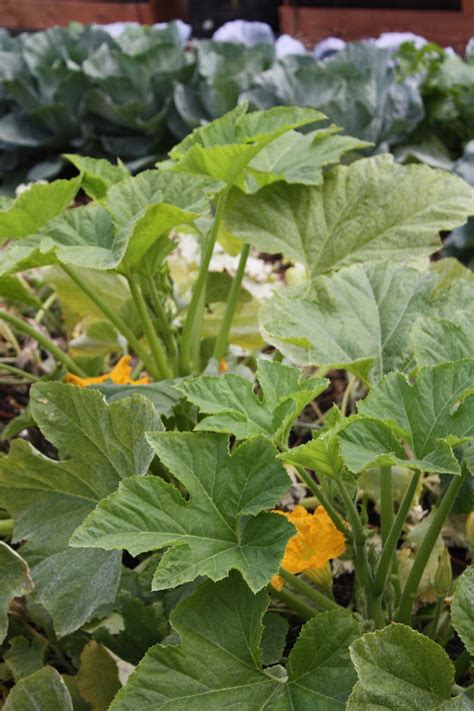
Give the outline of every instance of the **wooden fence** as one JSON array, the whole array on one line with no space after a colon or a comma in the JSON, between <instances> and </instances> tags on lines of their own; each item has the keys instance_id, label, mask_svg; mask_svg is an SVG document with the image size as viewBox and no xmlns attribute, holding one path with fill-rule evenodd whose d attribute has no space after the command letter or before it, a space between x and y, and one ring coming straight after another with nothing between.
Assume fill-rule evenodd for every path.
<instances>
[{"instance_id":1,"label":"wooden fence","mask_svg":"<svg viewBox=\"0 0 474 711\"><path fill-rule=\"evenodd\" d=\"M285 0L279 10L280 30L312 44L329 36L339 37L347 41L352 41L377 36L383 32L398 32L409 31L422 36L443 46L451 46L459 52L463 51L468 40L474 36L474 0L461 0L460 10L421 10L358 8L308 7L297 5L290 0Z\"/></svg>"},{"instance_id":2,"label":"wooden fence","mask_svg":"<svg viewBox=\"0 0 474 711\"><path fill-rule=\"evenodd\" d=\"M44 29L56 25L66 25L73 20L84 23L106 23L132 21L147 24L174 19L185 16L187 3L183 0L144 0L136 2L119 2L99 0L0 0L0 27L5 27L11 29Z\"/></svg>"}]
</instances>

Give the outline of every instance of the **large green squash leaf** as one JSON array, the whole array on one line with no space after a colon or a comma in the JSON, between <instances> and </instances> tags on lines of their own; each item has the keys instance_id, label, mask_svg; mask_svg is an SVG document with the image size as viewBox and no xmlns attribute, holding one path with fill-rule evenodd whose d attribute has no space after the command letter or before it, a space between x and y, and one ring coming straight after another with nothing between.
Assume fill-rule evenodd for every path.
<instances>
[{"instance_id":1,"label":"large green squash leaf","mask_svg":"<svg viewBox=\"0 0 474 711\"><path fill-rule=\"evenodd\" d=\"M471 655L474 655L474 566L470 565L459 578L456 583L454 599L451 608L452 623L464 643L466 648Z\"/></svg>"},{"instance_id":2,"label":"large green squash leaf","mask_svg":"<svg viewBox=\"0 0 474 711\"><path fill-rule=\"evenodd\" d=\"M169 634L168 623L168 615L164 610L163 604L154 597L155 601L146 605L138 596L134 595L135 589L131 594L123 594L115 606L120 615L122 621L121 630L109 630L105 625L94 631L94 638L121 659L135 665L139 663L149 648ZM146 587L146 591L149 596L154 595L149 590L149 583L148 578L141 584ZM180 588L176 591L179 601L181 593L187 588ZM152 567L152 561L148 561L148 565Z\"/></svg>"},{"instance_id":3,"label":"large green squash leaf","mask_svg":"<svg viewBox=\"0 0 474 711\"><path fill-rule=\"evenodd\" d=\"M111 382L107 382L93 387L101 392L109 403L134 395L140 395L150 400L154 407L155 411L159 417L171 417L174 409L178 402L183 399L181 393L175 388L175 381L171 380L162 380L162 381L139 385L119 385Z\"/></svg>"},{"instance_id":4,"label":"large green squash leaf","mask_svg":"<svg viewBox=\"0 0 474 711\"><path fill-rule=\"evenodd\" d=\"M474 375L474 359L421 368L414 383L399 372L389 374L358 405L358 410L364 417L348 424L338 435L342 457L351 471L357 472L370 466L396 464L422 470L442 473L459 474L460 468L452 447L474 438L474 397L472 386ZM399 442L400 436L409 446L414 458L408 458Z\"/></svg>"},{"instance_id":5,"label":"large green squash leaf","mask_svg":"<svg viewBox=\"0 0 474 711\"><path fill-rule=\"evenodd\" d=\"M262 307L260 321L265 339L300 364L311 364L327 367L345 368L364 380L375 383L385 374L394 370L402 370L411 365L414 355L410 332L417 319L422 316L432 314L435 307L438 313L449 315L469 302L474 293L471 282L462 280L463 290L460 294L453 282L440 291L436 291L440 278L432 272L421 272L401 265L379 264L352 265L332 275L319 277L313 281L311 296L294 296L277 293Z\"/></svg>"},{"instance_id":6,"label":"large green squash leaf","mask_svg":"<svg viewBox=\"0 0 474 711\"><path fill-rule=\"evenodd\" d=\"M60 267L51 267L44 270L44 281L54 288L59 299L67 327L71 329L80 321L90 322L95 320L104 321L105 317L97 306ZM102 270L76 268L75 270L84 282L95 291L98 297L107 303L110 308L121 314L132 328L137 324L137 313L129 308L131 297L128 285L123 276Z\"/></svg>"},{"instance_id":7,"label":"large green squash leaf","mask_svg":"<svg viewBox=\"0 0 474 711\"><path fill-rule=\"evenodd\" d=\"M220 376L208 376L204 375L185 380L174 387L184 393L187 399L198 407L201 413L209 414L194 429L204 431L224 432L233 435L240 440L259 434L264 435L277 442L285 435L303 408L326 388L329 383L328 379L316 378L305 380L301 378L299 370L271 361L259 359L257 365L257 377L262 393L261 397L255 394L253 383L241 376L234 374L227 374Z\"/></svg>"},{"instance_id":8,"label":"large green squash leaf","mask_svg":"<svg viewBox=\"0 0 474 711\"><path fill-rule=\"evenodd\" d=\"M35 184L21 194L11 203L0 209L0 243L5 238L21 238L34 233L50 220L63 212L74 199L81 183L81 178L79 176L70 180L58 180L48 184Z\"/></svg>"},{"instance_id":9,"label":"large green squash leaf","mask_svg":"<svg viewBox=\"0 0 474 711\"><path fill-rule=\"evenodd\" d=\"M14 541L26 541L21 552L31 567L35 599L45 607L52 617L57 634L61 636L76 629L90 619L101 604L114 601L120 576L120 558L119 554L88 549L75 550L68 547L69 536L99 501L117 488L119 481L133 474L145 474L154 454L144 437L144 431L160 426L152 404L138 395L107 405L99 392L57 383L35 384L31 391L31 411L36 422L45 436L58 450L61 460L55 461L44 456L23 440L14 440L8 455L0 460L0 501L15 518Z\"/></svg>"},{"instance_id":10,"label":"large green squash leaf","mask_svg":"<svg viewBox=\"0 0 474 711\"><path fill-rule=\"evenodd\" d=\"M418 319L413 328L411 335L413 341L416 361L418 365L434 365L474 357L474 311L460 311L451 319L443 319L432 316Z\"/></svg>"},{"instance_id":11,"label":"large green squash leaf","mask_svg":"<svg viewBox=\"0 0 474 711\"><path fill-rule=\"evenodd\" d=\"M106 711L117 692L121 687L119 679L117 663L106 649L95 641L90 641L84 647L80 656L80 667L77 675L74 679L83 699L89 703L92 711Z\"/></svg>"},{"instance_id":12,"label":"large green squash leaf","mask_svg":"<svg viewBox=\"0 0 474 711\"><path fill-rule=\"evenodd\" d=\"M64 157L74 165L79 171L81 175L81 186L84 191L91 199L99 201L103 199L111 186L120 181L130 177L130 173L120 160L115 164L107 160L94 158L71 154L66 154Z\"/></svg>"},{"instance_id":13,"label":"large green squash leaf","mask_svg":"<svg viewBox=\"0 0 474 711\"><path fill-rule=\"evenodd\" d=\"M0 590L0 644L7 634L8 620L7 614L12 598L26 594L32 590L33 586L31 579L29 568L25 560L4 542L0 540L0 568L2 583Z\"/></svg>"},{"instance_id":14,"label":"large green squash leaf","mask_svg":"<svg viewBox=\"0 0 474 711\"><path fill-rule=\"evenodd\" d=\"M337 435L342 428L346 427L352 418L344 418L335 406L326 419L327 425L322 431L315 430L313 439L299 446L291 448L279 454L278 458L289 464L305 467L314 470L319 476L328 477L337 477L342 476L344 463L340 455Z\"/></svg>"},{"instance_id":15,"label":"large green squash leaf","mask_svg":"<svg viewBox=\"0 0 474 711\"><path fill-rule=\"evenodd\" d=\"M228 579L216 584L207 582L176 608L172 615L172 625L181 638L179 645L157 645L151 648L111 705L111 711L134 711L139 708L187 710L205 707L211 711L232 708L265 709L276 711L313 708L322 711L342 710L355 680L355 673L349 658L348 645L360 634L358 623L347 613L335 611L321 613L304 626L288 660L287 672L280 666L262 668L261 642L263 629L262 618L268 603L268 596L263 592L253 595L237 574L233 573Z\"/></svg>"},{"instance_id":16,"label":"large green squash leaf","mask_svg":"<svg viewBox=\"0 0 474 711\"><path fill-rule=\"evenodd\" d=\"M366 634L351 644L350 653L359 678L349 699L347 707L348 711L363 711L382 708L391 711L398 711L406 708L415 711L423 711L440 708L444 702L451 698L451 691L454 681L454 667L445 651L432 640L406 626L398 624L392 624L382 630Z\"/></svg>"},{"instance_id":17,"label":"large green squash leaf","mask_svg":"<svg viewBox=\"0 0 474 711\"><path fill-rule=\"evenodd\" d=\"M37 309L41 309L42 305L41 301L39 300L32 289L31 289L17 277L13 276L0 277L0 299L6 299L33 307Z\"/></svg>"},{"instance_id":18,"label":"large green squash leaf","mask_svg":"<svg viewBox=\"0 0 474 711\"><path fill-rule=\"evenodd\" d=\"M69 210L46 224L38 233L13 243L7 251L2 262L1 273L14 273L40 266L63 263L81 267L100 269L113 269L120 263L126 246L115 235L111 218L105 209L96 205L88 205Z\"/></svg>"},{"instance_id":19,"label":"large green squash leaf","mask_svg":"<svg viewBox=\"0 0 474 711\"><path fill-rule=\"evenodd\" d=\"M384 260L407 261L416 257L431 254L441 246L439 232L463 224L474 209L474 190L464 181L446 172L419 165L403 166L393 162L392 156L381 155L334 168L327 174L321 187L278 184L267 187L256 195L243 196L232 201L225 218L226 225L231 233L263 252L280 253L304 265L311 277L355 263Z\"/></svg>"},{"instance_id":20,"label":"large green squash leaf","mask_svg":"<svg viewBox=\"0 0 474 711\"><path fill-rule=\"evenodd\" d=\"M148 207L162 201L166 203L188 211L202 213L208 210L210 198L224 187L222 183L205 176L196 175L184 172L180 173L172 173L156 170L148 170L115 185L108 190L105 204L113 219L116 226L123 227L141 218Z\"/></svg>"},{"instance_id":21,"label":"large green squash leaf","mask_svg":"<svg viewBox=\"0 0 474 711\"><path fill-rule=\"evenodd\" d=\"M456 696L438 707L440 711L471 711L474 704L474 685L472 685L465 689Z\"/></svg>"},{"instance_id":22,"label":"large green squash leaf","mask_svg":"<svg viewBox=\"0 0 474 711\"><path fill-rule=\"evenodd\" d=\"M350 136L334 135L339 129L333 125L325 129L316 130L306 134L295 131L290 131L270 143L250 162L245 175L245 180L242 186L245 192L254 192L267 185L280 181L290 184L319 185L323 182L323 169L327 166L338 163L345 153L367 147L372 145Z\"/></svg>"},{"instance_id":23,"label":"large green squash leaf","mask_svg":"<svg viewBox=\"0 0 474 711\"><path fill-rule=\"evenodd\" d=\"M73 711L73 704L68 689L60 674L53 667L47 666L22 680L11 690L3 707L4 711Z\"/></svg>"},{"instance_id":24,"label":"large green squash leaf","mask_svg":"<svg viewBox=\"0 0 474 711\"><path fill-rule=\"evenodd\" d=\"M9 649L4 655L4 660L8 667L11 671L16 682L25 677L41 669L44 665L44 660L47 648L47 641L42 638L36 637L31 640L24 636L18 636L8 640Z\"/></svg>"},{"instance_id":25,"label":"large green squash leaf","mask_svg":"<svg viewBox=\"0 0 474 711\"><path fill-rule=\"evenodd\" d=\"M126 549L133 555L170 546L160 562L153 579L153 588L157 590L177 586L204 574L213 580L220 580L233 569L239 570L253 591L260 590L276 572L293 529L282 516L262 511L275 505L289 486L288 475L275 457L274 446L264 437L255 437L245 442L229 455L227 437L220 433L148 433L148 440L163 463L186 488L190 500L185 500L176 487L155 476L129 478L122 482L118 491L102 501L72 536L72 546L86 546L108 549Z\"/></svg>"},{"instance_id":26,"label":"large green squash leaf","mask_svg":"<svg viewBox=\"0 0 474 711\"><path fill-rule=\"evenodd\" d=\"M242 103L234 109L217 120L196 129L169 152L171 160L162 166L206 175L230 185L236 184L245 185L243 172L246 167L266 145L285 133L298 127L325 119L324 115L315 110L295 107L276 107L267 111L246 112L248 107L247 103Z\"/></svg>"},{"instance_id":27,"label":"large green squash leaf","mask_svg":"<svg viewBox=\"0 0 474 711\"><path fill-rule=\"evenodd\" d=\"M173 227L193 222L197 217L208 212L211 198L222 189L223 184L204 175L193 175L189 173L162 172L154 170L144 172L112 186L107 194L105 205L112 217L119 243L126 245L124 261L128 268L135 268L148 250Z\"/></svg>"},{"instance_id":28,"label":"large green squash leaf","mask_svg":"<svg viewBox=\"0 0 474 711\"><path fill-rule=\"evenodd\" d=\"M173 246L166 236L167 231L179 225L190 223L209 210L209 199L223 186L204 176L171 173L161 174L156 171L148 171L136 177L130 177L111 186L102 202L104 206L95 204L83 206L67 211L38 228L28 232L29 236L12 244L5 254L0 269L0 274L10 274L35 267L60 263L99 270L112 270L124 265L128 269L136 268L147 252L159 241L166 242L164 250L165 255Z\"/></svg>"}]
</instances>

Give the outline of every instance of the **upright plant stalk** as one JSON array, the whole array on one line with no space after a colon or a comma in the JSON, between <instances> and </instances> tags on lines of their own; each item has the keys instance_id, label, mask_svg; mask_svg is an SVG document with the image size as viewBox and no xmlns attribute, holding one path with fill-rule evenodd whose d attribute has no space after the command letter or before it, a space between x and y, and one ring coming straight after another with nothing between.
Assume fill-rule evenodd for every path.
<instances>
[{"instance_id":1,"label":"upright plant stalk","mask_svg":"<svg viewBox=\"0 0 474 711\"><path fill-rule=\"evenodd\" d=\"M19 376L30 382L37 382L41 380L41 378L36 376L31 373L22 370L13 366L4 363L0 363L0 372L5 372L5 373Z\"/></svg>"},{"instance_id":2,"label":"upright plant stalk","mask_svg":"<svg viewBox=\"0 0 474 711\"><path fill-rule=\"evenodd\" d=\"M54 315L50 310L51 305L53 304L57 297L57 296L53 291L44 302L41 307L38 311L34 319L36 323L40 324L45 317L49 322L51 326L61 332L62 326L60 322Z\"/></svg>"},{"instance_id":3,"label":"upright plant stalk","mask_svg":"<svg viewBox=\"0 0 474 711\"><path fill-rule=\"evenodd\" d=\"M439 624L440 616L442 608L444 601L444 597L437 597L433 618L431 623L428 628L425 632L431 639L436 640L436 637Z\"/></svg>"},{"instance_id":4,"label":"upright plant stalk","mask_svg":"<svg viewBox=\"0 0 474 711\"><path fill-rule=\"evenodd\" d=\"M161 300L155 283L151 277L148 281L150 286L154 309L158 318L163 340L170 355L174 361L177 357L177 345L169 323L167 315Z\"/></svg>"},{"instance_id":5,"label":"upright plant stalk","mask_svg":"<svg viewBox=\"0 0 474 711\"><path fill-rule=\"evenodd\" d=\"M217 201L215 214L212 227L207 237L202 253L198 276L194 288L183 329L180 348L180 368L183 375L191 373L191 345L194 321L198 313L201 296L205 289L208 270L217 238L221 221L223 216L224 210L229 188L225 188L219 195Z\"/></svg>"},{"instance_id":6,"label":"upright plant stalk","mask_svg":"<svg viewBox=\"0 0 474 711\"><path fill-rule=\"evenodd\" d=\"M47 351L53 355L55 359L64 365L68 371L73 373L81 377L87 377L87 374L76 364L74 360L63 351L50 339L41 332L36 330L23 320L11 314L0 307L0 318L15 327L35 340Z\"/></svg>"},{"instance_id":7,"label":"upright plant stalk","mask_svg":"<svg viewBox=\"0 0 474 711\"><path fill-rule=\"evenodd\" d=\"M191 343L190 356L191 362L195 371L199 371L201 364L200 358L201 354L201 344L204 318L206 303L206 289L204 288L201 293L197 307L193 325L191 331Z\"/></svg>"},{"instance_id":8,"label":"upright plant stalk","mask_svg":"<svg viewBox=\"0 0 474 711\"><path fill-rule=\"evenodd\" d=\"M308 488L315 496L326 511L337 529L347 538L349 535L349 530L345 525L341 517L326 496L319 485L315 482L302 466L294 465L296 471L301 480L305 483Z\"/></svg>"},{"instance_id":9,"label":"upright plant stalk","mask_svg":"<svg viewBox=\"0 0 474 711\"><path fill-rule=\"evenodd\" d=\"M311 619L317 614L317 610L316 610L300 599L300 598L285 590L280 591L276 589L270 584L268 587L271 595L284 603L298 614L300 618L306 621Z\"/></svg>"},{"instance_id":10,"label":"upright plant stalk","mask_svg":"<svg viewBox=\"0 0 474 711\"><path fill-rule=\"evenodd\" d=\"M133 299L137 308L147 339L153 355L160 374L164 379L170 379L174 376L170 367L163 347L159 339L151 319L142 291L137 279L132 275L127 275L127 279Z\"/></svg>"},{"instance_id":11,"label":"upright plant stalk","mask_svg":"<svg viewBox=\"0 0 474 711\"><path fill-rule=\"evenodd\" d=\"M380 468L380 501L381 507L380 511L381 515L381 529L382 543L385 544L388 534L393 523L393 503L392 480L392 470L390 466L386 466Z\"/></svg>"},{"instance_id":12,"label":"upright plant stalk","mask_svg":"<svg viewBox=\"0 0 474 711\"><path fill-rule=\"evenodd\" d=\"M213 357L219 361L224 357L227 349L228 339L238 301L241 286L250 249L250 244L244 244L242 249L238 266L229 294L222 322L221 321L219 332L214 345Z\"/></svg>"},{"instance_id":13,"label":"upright plant stalk","mask_svg":"<svg viewBox=\"0 0 474 711\"><path fill-rule=\"evenodd\" d=\"M357 383L357 379L355 376L351 376L349 381L346 387L341 403L341 407L340 407L342 415L344 416L346 415L350 397Z\"/></svg>"},{"instance_id":14,"label":"upright plant stalk","mask_svg":"<svg viewBox=\"0 0 474 711\"><path fill-rule=\"evenodd\" d=\"M341 477L337 477L336 482L347 511L349 520L351 524L353 536L356 570L359 580L370 600L371 597L371 581L367 558L365 539L365 535L359 515L355 505L346 489Z\"/></svg>"},{"instance_id":15,"label":"upright plant stalk","mask_svg":"<svg viewBox=\"0 0 474 711\"><path fill-rule=\"evenodd\" d=\"M283 579L297 590L319 606L325 610L341 609L340 605L294 575L288 572L284 569L280 567L279 574Z\"/></svg>"},{"instance_id":16,"label":"upright plant stalk","mask_svg":"<svg viewBox=\"0 0 474 711\"><path fill-rule=\"evenodd\" d=\"M406 624L410 624L412 609L420 581L433 549L447 517L467 473L466 467L464 467L461 476L453 476L448 488L441 500L427 533L421 544L412 567L408 576L402 595L398 611L396 617L397 621Z\"/></svg>"},{"instance_id":17,"label":"upright plant stalk","mask_svg":"<svg viewBox=\"0 0 474 711\"><path fill-rule=\"evenodd\" d=\"M421 474L419 471L415 471L412 476L396 516L393 522L383 547L381 556L376 571L373 589L376 596L382 595L391 566L392 561L401 532L415 494Z\"/></svg>"},{"instance_id":18,"label":"upright plant stalk","mask_svg":"<svg viewBox=\"0 0 474 711\"><path fill-rule=\"evenodd\" d=\"M75 270L68 266L63 264L62 269L77 285L99 309L125 338L138 356L144 363L148 371L154 379L159 379L159 372L153 360L135 335L122 318L101 299L89 286Z\"/></svg>"}]
</instances>

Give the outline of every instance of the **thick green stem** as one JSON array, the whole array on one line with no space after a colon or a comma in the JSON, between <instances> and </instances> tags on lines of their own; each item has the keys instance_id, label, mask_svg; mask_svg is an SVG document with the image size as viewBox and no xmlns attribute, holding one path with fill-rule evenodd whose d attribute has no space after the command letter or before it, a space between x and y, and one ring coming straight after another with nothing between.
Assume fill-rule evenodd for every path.
<instances>
[{"instance_id":1,"label":"thick green stem","mask_svg":"<svg viewBox=\"0 0 474 711\"><path fill-rule=\"evenodd\" d=\"M386 626L386 621L382 606L382 598L378 597L372 601L371 611L371 616L374 620L376 629L381 629Z\"/></svg>"},{"instance_id":2,"label":"thick green stem","mask_svg":"<svg viewBox=\"0 0 474 711\"><path fill-rule=\"evenodd\" d=\"M330 599L320 592L296 576L288 572L284 569L280 567L279 575L289 584L321 608L325 610L340 609L344 609L334 601Z\"/></svg>"},{"instance_id":3,"label":"thick green stem","mask_svg":"<svg viewBox=\"0 0 474 711\"><path fill-rule=\"evenodd\" d=\"M406 582L402 595L399 608L396 617L397 621L405 624L410 625L412 609L416 596L420 581L433 549L440 534L443 526L462 484L467 472L464 466L461 476L453 476L448 488L443 496L435 513L428 531L421 544Z\"/></svg>"},{"instance_id":4,"label":"thick green stem","mask_svg":"<svg viewBox=\"0 0 474 711\"><path fill-rule=\"evenodd\" d=\"M191 333L191 342L190 357L194 372L201 372L201 343L202 339L203 323L206 305L206 289L203 288L196 311L194 322Z\"/></svg>"},{"instance_id":5,"label":"thick green stem","mask_svg":"<svg viewBox=\"0 0 474 711\"><path fill-rule=\"evenodd\" d=\"M347 538L349 537L349 530L336 510L326 496L319 485L313 480L308 472L302 466L294 465L295 470L300 478L314 495L326 511L337 529Z\"/></svg>"},{"instance_id":6,"label":"thick green stem","mask_svg":"<svg viewBox=\"0 0 474 711\"><path fill-rule=\"evenodd\" d=\"M380 468L380 502L381 524L381 531L382 543L385 544L391 527L393 523L393 504L392 481L392 470L390 466Z\"/></svg>"},{"instance_id":7,"label":"thick green stem","mask_svg":"<svg viewBox=\"0 0 474 711\"><path fill-rule=\"evenodd\" d=\"M383 547L382 553L376 571L373 589L376 596L382 595L392 564L393 558L401 532L412 503L417 488L421 473L417 470L413 475L396 516L393 522Z\"/></svg>"},{"instance_id":8,"label":"thick green stem","mask_svg":"<svg viewBox=\"0 0 474 711\"><path fill-rule=\"evenodd\" d=\"M142 325L157 366L161 376L166 379L172 379L173 373L168 362L167 357L161 342L158 337L153 324L140 286L138 282L138 278L131 275L127 275L127 279L133 299L140 317Z\"/></svg>"},{"instance_id":9,"label":"thick green stem","mask_svg":"<svg viewBox=\"0 0 474 711\"><path fill-rule=\"evenodd\" d=\"M356 507L343 482L342 477L338 476L336 480L337 485L345 505L349 520L352 526L355 561L356 573L360 583L369 598L371 597L371 581L367 558L365 535L361 521Z\"/></svg>"},{"instance_id":10,"label":"thick green stem","mask_svg":"<svg viewBox=\"0 0 474 711\"><path fill-rule=\"evenodd\" d=\"M349 403L350 396L357 383L357 379L355 376L351 376L349 381L346 387L341 403L341 412L344 416L347 414L347 410Z\"/></svg>"},{"instance_id":11,"label":"thick green stem","mask_svg":"<svg viewBox=\"0 0 474 711\"><path fill-rule=\"evenodd\" d=\"M455 661L455 680L458 682L462 682L469 669L471 665L471 656L468 650L464 649L462 653L459 655Z\"/></svg>"},{"instance_id":12,"label":"thick green stem","mask_svg":"<svg viewBox=\"0 0 474 711\"><path fill-rule=\"evenodd\" d=\"M77 285L99 309L125 338L138 356L143 362L148 371L153 378L158 379L159 373L152 359L138 339L122 318L100 298L97 294L75 270L68 266L63 264L62 269Z\"/></svg>"},{"instance_id":13,"label":"thick green stem","mask_svg":"<svg viewBox=\"0 0 474 711\"><path fill-rule=\"evenodd\" d=\"M21 377L30 382L37 382L42 379L28 372L22 370L13 366L8 365L0 362L0 372L3 372Z\"/></svg>"},{"instance_id":14,"label":"thick green stem","mask_svg":"<svg viewBox=\"0 0 474 711\"><path fill-rule=\"evenodd\" d=\"M433 619L429 626L427 631L425 633L431 638L435 640L437 633L439 624L440 616L444 600L445 599L441 597L437 599L434 612Z\"/></svg>"},{"instance_id":15,"label":"thick green stem","mask_svg":"<svg viewBox=\"0 0 474 711\"><path fill-rule=\"evenodd\" d=\"M184 375L191 373L191 350L193 329L194 321L197 316L202 295L205 290L208 270L224 212L225 205L228 193L228 187L220 193L217 200L216 209L212 227L207 237L202 253L198 276L193 291L182 333L180 352L180 363L181 373Z\"/></svg>"},{"instance_id":16,"label":"thick green stem","mask_svg":"<svg viewBox=\"0 0 474 711\"><path fill-rule=\"evenodd\" d=\"M14 526L14 520L12 519L3 519L1 520L0 521L0 536L4 537L8 537L12 534Z\"/></svg>"},{"instance_id":17,"label":"thick green stem","mask_svg":"<svg viewBox=\"0 0 474 711\"><path fill-rule=\"evenodd\" d=\"M241 286L250 249L250 244L244 244L242 249L238 266L228 298L225 310L216 341L214 346L213 357L219 361L225 356L227 348L228 339L239 297Z\"/></svg>"},{"instance_id":18,"label":"thick green stem","mask_svg":"<svg viewBox=\"0 0 474 711\"><path fill-rule=\"evenodd\" d=\"M42 306L38 311L35 317L35 322L39 324L43 320L44 316L48 321L51 326L61 333L63 329L62 325L58 319L51 313L50 308L55 301L57 297L56 293L52 292L49 296L45 301Z\"/></svg>"},{"instance_id":19,"label":"thick green stem","mask_svg":"<svg viewBox=\"0 0 474 711\"><path fill-rule=\"evenodd\" d=\"M298 597L285 590L278 591L271 585L269 585L269 591L271 595L286 604L289 608L293 610L304 620L308 620L314 617L317 613L317 611L303 601Z\"/></svg>"},{"instance_id":20,"label":"thick green stem","mask_svg":"<svg viewBox=\"0 0 474 711\"><path fill-rule=\"evenodd\" d=\"M149 283L153 301L153 305L159 324L162 337L166 347L172 359L176 361L177 355L177 346L165 309L163 305L157 288L153 278L149 278Z\"/></svg>"},{"instance_id":21,"label":"thick green stem","mask_svg":"<svg viewBox=\"0 0 474 711\"><path fill-rule=\"evenodd\" d=\"M5 310L0 308L0 318L13 326L35 340L58 361L64 365L68 371L73 373L81 377L86 377L86 373L74 362L74 360L63 351L50 339L41 332L36 330L23 320L11 314Z\"/></svg>"}]
</instances>

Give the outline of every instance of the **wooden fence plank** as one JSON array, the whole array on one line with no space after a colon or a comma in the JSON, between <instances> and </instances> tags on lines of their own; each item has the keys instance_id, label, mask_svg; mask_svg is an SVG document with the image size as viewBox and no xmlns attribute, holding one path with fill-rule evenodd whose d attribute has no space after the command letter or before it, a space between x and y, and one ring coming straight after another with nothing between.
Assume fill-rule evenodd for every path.
<instances>
[{"instance_id":1,"label":"wooden fence plank","mask_svg":"<svg viewBox=\"0 0 474 711\"><path fill-rule=\"evenodd\" d=\"M0 26L12 29L44 29L56 25L66 25L71 21L103 23L134 21L149 24L160 20L152 10L148 2L126 3L103 2L91 0L47 0L43 1L23 0L0 0Z\"/></svg>"},{"instance_id":2,"label":"wooden fence plank","mask_svg":"<svg viewBox=\"0 0 474 711\"><path fill-rule=\"evenodd\" d=\"M410 31L445 46L451 46L458 51L463 51L468 40L474 36L474 0L472 13L465 11L434 11L347 9L300 7L282 5L279 9L281 31L313 43L330 36L336 36L348 41L353 41L376 36L383 32L393 32Z\"/></svg>"}]
</instances>

